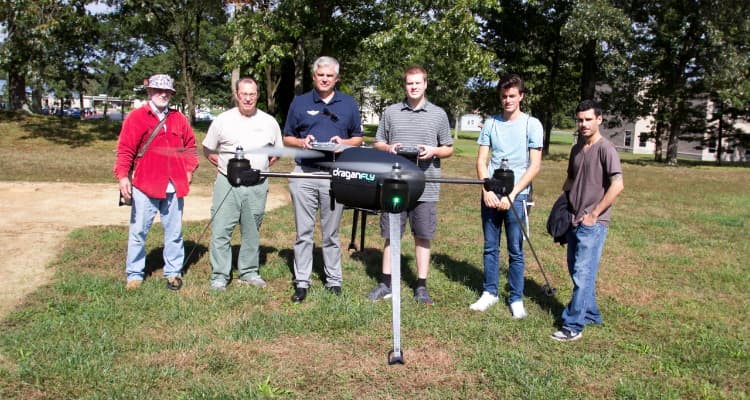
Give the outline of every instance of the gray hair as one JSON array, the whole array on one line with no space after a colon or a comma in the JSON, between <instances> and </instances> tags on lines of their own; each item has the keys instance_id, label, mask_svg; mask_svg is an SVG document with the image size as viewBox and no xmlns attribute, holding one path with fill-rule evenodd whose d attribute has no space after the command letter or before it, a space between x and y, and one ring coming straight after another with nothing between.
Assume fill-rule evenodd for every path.
<instances>
[{"instance_id":1,"label":"gray hair","mask_svg":"<svg viewBox=\"0 0 750 400\"><path fill-rule=\"evenodd\" d=\"M321 56L315 60L312 66L311 71L314 75L318 68L328 66L332 66L334 69L337 76L339 75L339 71L340 67L339 62L335 58L327 56Z\"/></svg>"},{"instance_id":2,"label":"gray hair","mask_svg":"<svg viewBox=\"0 0 750 400\"><path fill-rule=\"evenodd\" d=\"M259 91L259 87L257 82L252 78L248 77L240 77L235 84L235 91L239 91L239 88L240 84L246 83L250 83L256 86L256 91Z\"/></svg>"}]
</instances>

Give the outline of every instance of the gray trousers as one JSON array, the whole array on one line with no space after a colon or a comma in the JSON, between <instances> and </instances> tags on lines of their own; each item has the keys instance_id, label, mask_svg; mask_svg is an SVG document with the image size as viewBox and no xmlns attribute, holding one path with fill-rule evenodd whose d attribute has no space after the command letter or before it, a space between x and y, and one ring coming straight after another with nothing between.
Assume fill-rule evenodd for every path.
<instances>
[{"instance_id":1,"label":"gray trousers","mask_svg":"<svg viewBox=\"0 0 750 400\"><path fill-rule=\"evenodd\" d=\"M241 244L237 262L239 279L248 279L259 276L259 247L260 243L259 230L263 219L268 190L268 184L267 180L254 186L248 186L232 187L225 176L217 174L213 192L211 215L214 215L211 227L210 259L212 271L211 281L226 284L231 278L232 257L231 238L236 225L240 223Z\"/></svg>"},{"instance_id":2,"label":"gray trousers","mask_svg":"<svg viewBox=\"0 0 750 400\"><path fill-rule=\"evenodd\" d=\"M323 267L326 278L325 287L342 286L341 252L340 248L339 227L343 212L343 204L335 203L334 209L331 210L330 179L305 179L297 178L289 180L290 192L295 212L296 238L294 249L294 269L296 286L300 288L309 288L313 262L313 255L315 224L317 211L320 211L322 243ZM295 174L303 171L298 165L294 170Z\"/></svg>"}]
</instances>

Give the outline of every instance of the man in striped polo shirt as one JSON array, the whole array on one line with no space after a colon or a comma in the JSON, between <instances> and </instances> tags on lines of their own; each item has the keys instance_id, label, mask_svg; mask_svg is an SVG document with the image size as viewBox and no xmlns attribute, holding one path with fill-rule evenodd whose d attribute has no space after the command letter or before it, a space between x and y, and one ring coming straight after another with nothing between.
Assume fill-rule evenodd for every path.
<instances>
[{"instance_id":1,"label":"man in striped polo shirt","mask_svg":"<svg viewBox=\"0 0 750 400\"><path fill-rule=\"evenodd\" d=\"M413 160L425 173L426 178L440 177L440 159L449 157L453 154L452 139L447 115L443 109L428 101L425 97L427 85L427 71L422 67L415 64L406 68L404 78L406 96L404 100L386 108L380 122L376 135L374 148L396 154L400 146L418 147L419 153ZM435 234L437 222L437 202L439 198L439 183L427 182L416 207L412 210L401 213L401 234L403 235L408 217L415 241L415 250L418 280L414 292L414 300L431 306L432 302L426 287L430 258L430 243ZM389 213L383 213L380 220L381 236L386 239L383 251L381 283L366 296L371 300L387 299L391 297L391 276L389 230Z\"/></svg>"}]
</instances>

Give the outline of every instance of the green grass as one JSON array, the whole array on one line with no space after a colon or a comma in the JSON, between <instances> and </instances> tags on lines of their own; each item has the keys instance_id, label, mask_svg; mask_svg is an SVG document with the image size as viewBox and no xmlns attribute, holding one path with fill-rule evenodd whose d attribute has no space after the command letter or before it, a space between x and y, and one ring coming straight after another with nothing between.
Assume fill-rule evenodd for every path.
<instances>
[{"instance_id":1,"label":"green grass","mask_svg":"<svg viewBox=\"0 0 750 400\"><path fill-rule=\"evenodd\" d=\"M270 286L264 290L232 286L224 293L209 292L208 242L195 243L206 222L185 224L186 248L198 245L198 257L189 264L183 290L169 293L160 277L161 229L156 223L148 241L149 260L156 270L137 293L124 292L123 262L128 227L95 227L72 231L63 251L50 267L55 269L55 280L32 295L0 324L0 399L84 398L255 399L277 398L342 399L418 398L441 399L517 398L532 399L747 399L750 395L750 325L745 298L750 291L747 231L750 221L747 167L708 167L699 163L669 168L632 155L623 155L626 190L617 202L602 261L597 291L605 325L587 329L581 341L563 344L548 339L573 289L565 268L565 252L544 233L546 215L562 186L569 135L553 135L552 151L534 184L537 203L531 218L532 242L558 294L554 298L543 295L543 279L531 254L527 254L526 303L530 318L516 322L502 305L483 313L470 313L467 306L481 293L482 253L478 187L443 185L437 237L433 244L429 285L436 304L433 308L418 307L406 296L402 309L403 366L388 366L385 358L392 345L389 303L370 303L363 298L376 283L381 257L377 218L369 217L365 251L343 253L344 295L339 299L322 290L321 253L316 249L313 289L303 305L290 304L294 210L288 205L267 214L262 230L262 273ZM70 131L95 137L75 145L51 134L35 135L32 127L55 122L5 118L0 124L1 157L0 180L29 179L23 169L9 166L14 149L35 149L26 159L29 168L50 167L33 176L42 180L66 179L110 183L113 153L99 154L115 145L109 127L75 122ZM474 177L475 141L460 137L455 156L443 163L445 176ZM403 240L403 292L407 296L415 279L413 241L408 234ZM351 212L347 212L341 227L342 245L347 248L351 231ZM82 175L56 175L63 164ZM76 165L90 159L93 164L85 172ZM207 174L197 184L209 184Z\"/></svg>"}]
</instances>

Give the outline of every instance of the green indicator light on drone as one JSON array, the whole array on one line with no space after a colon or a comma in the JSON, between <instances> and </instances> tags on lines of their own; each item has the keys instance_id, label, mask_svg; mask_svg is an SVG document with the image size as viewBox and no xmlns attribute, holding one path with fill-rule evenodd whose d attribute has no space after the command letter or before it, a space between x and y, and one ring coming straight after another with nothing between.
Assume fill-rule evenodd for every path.
<instances>
[{"instance_id":1,"label":"green indicator light on drone","mask_svg":"<svg viewBox=\"0 0 750 400\"><path fill-rule=\"evenodd\" d=\"M401 180L393 179L386 179L383 184L381 195L381 207L383 211L391 213L399 213L405 210L407 206L408 187L407 183Z\"/></svg>"}]
</instances>

